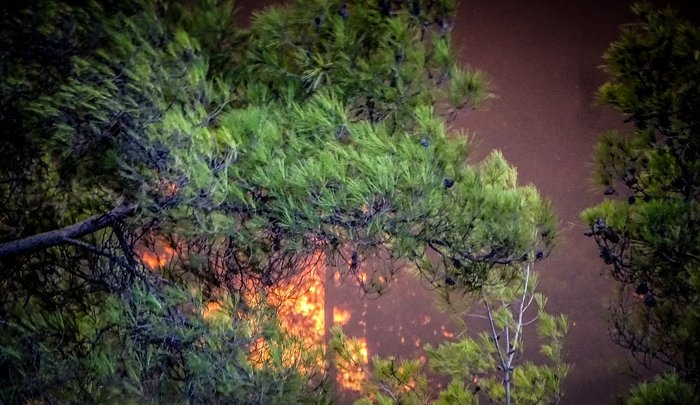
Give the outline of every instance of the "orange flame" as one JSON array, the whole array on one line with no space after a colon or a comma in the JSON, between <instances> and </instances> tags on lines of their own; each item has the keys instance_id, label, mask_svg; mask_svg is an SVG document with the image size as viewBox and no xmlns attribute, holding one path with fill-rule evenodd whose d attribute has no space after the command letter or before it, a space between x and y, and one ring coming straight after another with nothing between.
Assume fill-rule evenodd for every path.
<instances>
[{"instance_id":1,"label":"orange flame","mask_svg":"<svg viewBox=\"0 0 700 405\"><path fill-rule=\"evenodd\" d=\"M278 311L283 327L287 333L300 337L309 346L323 345L325 338L325 257L321 252L312 257L310 267L304 274L296 277L279 287L275 288L270 297L272 304L278 307ZM277 300L281 302L273 302Z\"/></svg>"},{"instance_id":2,"label":"orange flame","mask_svg":"<svg viewBox=\"0 0 700 405\"><path fill-rule=\"evenodd\" d=\"M154 271L163 267L171 261L175 254L175 250L170 246L163 242L161 242L152 250L145 250L140 255L142 262L150 269Z\"/></svg>"},{"instance_id":3,"label":"orange flame","mask_svg":"<svg viewBox=\"0 0 700 405\"><path fill-rule=\"evenodd\" d=\"M310 266L302 274L273 289L267 297L268 303L278 308L278 313L282 326L287 333L300 339L306 348L326 347L325 302L325 282L326 273L324 253L318 253L309 259ZM176 252L173 248L163 241L159 241L154 249L142 251L139 256L144 264L150 269L155 271L169 264ZM337 381L343 389L359 391L366 376L362 368L358 367L338 372ZM251 352L255 354L251 361L259 365L269 359L269 349L264 339L260 339L251 346ZM210 301L201 311L205 320L213 320L223 309L222 304L216 301ZM333 324L346 325L352 317L351 311L333 307ZM369 354L365 338L356 339L359 345L360 364L367 364ZM288 353L284 363L290 365L295 364L302 353ZM369 276L362 270L359 275L361 281L366 282ZM324 361L317 365L322 369L326 367ZM333 278L338 282L339 274L335 273ZM169 192L176 191L170 188L165 188Z\"/></svg>"},{"instance_id":4,"label":"orange flame","mask_svg":"<svg viewBox=\"0 0 700 405\"><path fill-rule=\"evenodd\" d=\"M335 324L342 325L346 325L349 321L351 317L351 312L348 310L343 310L336 307L334 307L333 310L333 323Z\"/></svg>"},{"instance_id":5,"label":"orange flame","mask_svg":"<svg viewBox=\"0 0 700 405\"><path fill-rule=\"evenodd\" d=\"M336 378L337 383L344 389L358 392L362 390L362 386L367 377L365 371L361 365L366 365L368 362L368 350L367 343L365 338L357 338L352 340L356 350L355 352L360 358L353 359L356 366L351 366L348 364L340 370Z\"/></svg>"},{"instance_id":6,"label":"orange flame","mask_svg":"<svg viewBox=\"0 0 700 405\"><path fill-rule=\"evenodd\" d=\"M282 301L278 303L278 312L283 326L287 332L303 339L304 343L310 347L326 347L325 320L325 289L326 263L324 254L317 254L312 258L310 268L304 275L290 281L273 292L272 297L282 297ZM362 385L366 377L364 369L359 366L338 371L337 381L341 388L348 390L361 391ZM350 310L333 307L332 312L334 324L344 325L348 323L352 315ZM358 364L367 364L369 356L367 344L365 338L356 339L358 345ZM296 290L302 292L294 299L288 299Z\"/></svg>"},{"instance_id":7,"label":"orange flame","mask_svg":"<svg viewBox=\"0 0 700 405\"><path fill-rule=\"evenodd\" d=\"M219 302L215 301L211 301L203 308L202 315L205 320L210 320L214 318L218 313L222 311L223 307L222 306Z\"/></svg>"}]
</instances>

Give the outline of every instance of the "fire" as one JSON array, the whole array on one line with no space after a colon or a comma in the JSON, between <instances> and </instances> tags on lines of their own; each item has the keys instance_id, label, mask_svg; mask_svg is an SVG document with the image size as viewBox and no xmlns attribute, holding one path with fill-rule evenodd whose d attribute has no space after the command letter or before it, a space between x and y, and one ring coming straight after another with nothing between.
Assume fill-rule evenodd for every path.
<instances>
[{"instance_id":1,"label":"fire","mask_svg":"<svg viewBox=\"0 0 700 405\"><path fill-rule=\"evenodd\" d=\"M319 253L309 258L307 269L300 274L269 290L263 295L265 303L275 307L283 330L294 339L292 344L281 347L274 348L270 346L270 342L261 338L250 347L251 353L249 359L254 366L259 366L271 360L271 350L282 350L282 363L284 367L295 367L305 373L314 374L319 371L324 371L328 368L325 359L322 355L325 351L325 259L324 255ZM252 296L247 298L253 302L257 299Z\"/></svg>"},{"instance_id":2,"label":"fire","mask_svg":"<svg viewBox=\"0 0 700 405\"><path fill-rule=\"evenodd\" d=\"M156 270L163 267L168 264L175 254L175 250L170 246L164 243L159 243L155 249L151 250L146 250L141 253L140 257L144 264L150 269L155 271Z\"/></svg>"},{"instance_id":3,"label":"fire","mask_svg":"<svg viewBox=\"0 0 700 405\"><path fill-rule=\"evenodd\" d=\"M267 296L268 303L276 307L282 327L287 333L299 339L304 349L285 354L284 364L294 365L305 352L326 347L325 296L326 262L324 253L317 253L310 258L307 270L283 284L272 289ZM369 355L366 339L357 338L357 366L344 370L338 370L337 381L342 389L360 391L366 376L364 369L360 365L367 364ZM176 254L175 249L161 240L153 249L144 249L139 255L143 263L150 269L155 271L169 264ZM268 359L270 349L264 339L259 339L250 347L253 354L252 362L260 364ZM206 303L201 313L205 320L214 321L223 310L222 304L216 301ZM334 324L346 325L352 317L351 310L333 307L332 314ZM366 282L368 278L367 273L361 270L359 277L362 282ZM326 369L325 360L316 365L321 369ZM338 283L340 275L336 272L333 279Z\"/></svg>"},{"instance_id":4,"label":"fire","mask_svg":"<svg viewBox=\"0 0 700 405\"><path fill-rule=\"evenodd\" d=\"M222 311L223 309L222 305L219 302L215 301L210 301L204 308L202 312L202 315L205 320L209 320L213 319L216 315Z\"/></svg>"},{"instance_id":5,"label":"fire","mask_svg":"<svg viewBox=\"0 0 700 405\"><path fill-rule=\"evenodd\" d=\"M326 261L323 254L317 254L312 259L309 271L280 287L276 288L271 295L275 297L281 297L278 306L278 311L283 327L288 333L301 338L307 347L326 347L325 296ZM359 357L354 367L339 370L336 379L341 388L348 390L360 391L366 376L365 369L361 366L368 363L369 353L366 338L355 339L358 345L356 351ZM333 307L332 312L333 324L346 325L350 320L352 315L350 310Z\"/></svg>"},{"instance_id":6,"label":"fire","mask_svg":"<svg viewBox=\"0 0 700 405\"><path fill-rule=\"evenodd\" d=\"M310 259L310 268L302 274L287 282L283 285L275 288L270 295L272 302L278 309L278 313L283 327L287 333L301 338L308 347L313 347L324 344L325 338L325 257L321 252Z\"/></svg>"},{"instance_id":7,"label":"fire","mask_svg":"<svg viewBox=\"0 0 700 405\"><path fill-rule=\"evenodd\" d=\"M353 353L357 354L360 358L353 359L354 366L347 365L340 370L336 378L337 382L343 389L361 392L362 386L367 377L365 370L362 366L368 364L368 356L369 354L366 339L364 338L357 338L353 340L354 349Z\"/></svg>"},{"instance_id":8,"label":"fire","mask_svg":"<svg viewBox=\"0 0 700 405\"><path fill-rule=\"evenodd\" d=\"M366 272L365 271L361 271L358 273L358 277L359 279L363 284L367 282L368 278L368 276Z\"/></svg>"},{"instance_id":9,"label":"fire","mask_svg":"<svg viewBox=\"0 0 700 405\"><path fill-rule=\"evenodd\" d=\"M447 338L451 338L454 337L454 333L448 331L444 325L443 324L440 328L442 333L442 336Z\"/></svg>"},{"instance_id":10,"label":"fire","mask_svg":"<svg viewBox=\"0 0 700 405\"><path fill-rule=\"evenodd\" d=\"M351 312L348 310L342 310L334 306L333 311L333 323L335 324L342 325L346 325L349 321L351 317Z\"/></svg>"},{"instance_id":11,"label":"fire","mask_svg":"<svg viewBox=\"0 0 700 405\"><path fill-rule=\"evenodd\" d=\"M179 190L177 183L169 179L164 179L162 178L157 180L155 184L155 188L161 198L172 198L176 196Z\"/></svg>"}]
</instances>

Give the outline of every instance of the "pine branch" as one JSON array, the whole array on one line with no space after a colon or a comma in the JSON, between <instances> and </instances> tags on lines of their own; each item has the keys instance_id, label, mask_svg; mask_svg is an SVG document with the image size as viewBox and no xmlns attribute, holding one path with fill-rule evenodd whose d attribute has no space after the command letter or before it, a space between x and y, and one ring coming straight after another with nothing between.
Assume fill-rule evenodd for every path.
<instances>
[{"instance_id":1,"label":"pine branch","mask_svg":"<svg viewBox=\"0 0 700 405\"><path fill-rule=\"evenodd\" d=\"M92 217L69 226L16 240L0 244L0 259L7 257L17 256L33 252L38 250L61 245L69 244L74 245L73 240L95 232L111 225L116 221L125 218L134 213L136 209L136 205L120 205L106 213Z\"/></svg>"},{"instance_id":2,"label":"pine branch","mask_svg":"<svg viewBox=\"0 0 700 405\"><path fill-rule=\"evenodd\" d=\"M124 259L109 253L108 251L97 246L76 239L66 238L64 244L71 245L82 248L86 250L101 256L107 257L107 258L123 267L133 271L135 267L131 265Z\"/></svg>"}]
</instances>

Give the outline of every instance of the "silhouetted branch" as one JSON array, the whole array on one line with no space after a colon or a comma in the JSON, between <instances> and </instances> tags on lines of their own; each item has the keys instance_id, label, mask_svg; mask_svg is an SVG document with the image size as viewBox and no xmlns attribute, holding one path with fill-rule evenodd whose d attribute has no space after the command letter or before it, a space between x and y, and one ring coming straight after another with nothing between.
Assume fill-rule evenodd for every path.
<instances>
[{"instance_id":1,"label":"silhouetted branch","mask_svg":"<svg viewBox=\"0 0 700 405\"><path fill-rule=\"evenodd\" d=\"M16 240L0 244L0 259L6 257L21 255L35 251L64 244L73 244L70 240L79 238L97 231L111 225L116 221L124 218L134 213L136 209L136 205L121 205L106 213L95 216L69 226Z\"/></svg>"}]
</instances>

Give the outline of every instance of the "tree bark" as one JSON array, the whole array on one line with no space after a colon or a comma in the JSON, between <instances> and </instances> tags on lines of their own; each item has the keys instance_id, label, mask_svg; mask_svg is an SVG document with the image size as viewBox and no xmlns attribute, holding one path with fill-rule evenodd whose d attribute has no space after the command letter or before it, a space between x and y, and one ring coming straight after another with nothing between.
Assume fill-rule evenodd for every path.
<instances>
[{"instance_id":1,"label":"tree bark","mask_svg":"<svg viewBox=\"0 0 700 405\"><path fill-rule=\"evenodd\" d=\"M100 215L94 216L77 223L67 226L63 228L46 232L16 240L0 244L0 259L7 257L22 255L39 250L64 244L71 244L69 240L79 238L107 227L111 225L116 221L125 218L134 213L136 209L136 205L120 205L108 212Z\"/></svg>"}]
</instances>

